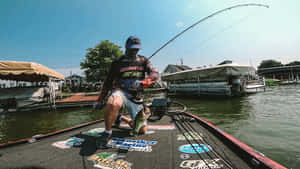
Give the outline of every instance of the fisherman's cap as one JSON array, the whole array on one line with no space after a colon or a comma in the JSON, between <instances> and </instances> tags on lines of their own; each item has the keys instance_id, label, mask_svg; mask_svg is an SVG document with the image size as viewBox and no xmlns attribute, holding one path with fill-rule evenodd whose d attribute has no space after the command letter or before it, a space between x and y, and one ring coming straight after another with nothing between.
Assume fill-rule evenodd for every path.
<instances>
[{"instance_id":1,"label":"fisherman's cap","mask_svg":"<svg viewBox=\"0 0 300 169\"><path fill-rule=\"evenodd\" d=\"M126 46L124 46L128 49L141 49L141 45L140 40L139 38L134 36L130 36L127 40L126 42Z\"/></svg>"}]
</instances>

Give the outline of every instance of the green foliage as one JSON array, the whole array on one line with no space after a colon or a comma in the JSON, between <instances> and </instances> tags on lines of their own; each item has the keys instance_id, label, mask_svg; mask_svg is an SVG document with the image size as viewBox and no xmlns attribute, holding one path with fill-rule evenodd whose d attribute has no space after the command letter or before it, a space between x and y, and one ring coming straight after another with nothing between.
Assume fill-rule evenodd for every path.
<instances>
[{"instance_id":1,"label":"green foliage","mask_svg":"<svg viewBox=\"0 0 300 169\"><path fill-rule=\"evenodd\" d=\"M285 65L287 66L291 66L300 65L300 61L295 61L291 62Z\"/></svg>"},{"instance_id":2,"label":"green foliage","mask_svg":"<svg viewBox=\"0 0 300 169\"><path fill-rule=\"evenodd\" d=\"M117 60L123 53L120 46L116 45L108 40L103 40L105 41L102 41L93 48L88 48L87 51L85 58L86 57L84 61L80 63L81 69L84 69L84 72L86 76L88 82L96 82L103 81L106 77L108 73L112 61Z\"/></svg>"},{"instance_id":3,"label":"green foliage","mask_svg":"<svg viewBox=\"0 0 300 169\"><path fill-rule=\"evenodd\" d=\"M278 67L282 66L284 65L280 62L273 60L263 60L258 67L259 69L263 68Z\"/></svg>"}]
</instances>

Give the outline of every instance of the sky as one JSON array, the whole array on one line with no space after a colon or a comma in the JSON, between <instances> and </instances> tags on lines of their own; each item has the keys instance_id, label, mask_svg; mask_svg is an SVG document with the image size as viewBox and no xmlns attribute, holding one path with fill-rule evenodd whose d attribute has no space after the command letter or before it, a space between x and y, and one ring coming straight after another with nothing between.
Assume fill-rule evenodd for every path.
<instances>
[{"instance_id":1,"label":"sky","mask_svg":"<svg viewBox=\"0 0 300 169\"><path fill-rule=\"evenodd\" d=\"M233 60L234 62L258 66L262 60L273 59L280 61L284 64L300 59L300 52L299 48L300 40L300 1L296 0L187 0L153 0L149 1L133 0L34 0L0 0L0 60L7 60L37 62L55 70L65 75L72 73L83 74L79 64L85 59L86 49L94 46L104 40L108 40L124 48L126 39L132 35L137 36L141 39L142 47L140 54L148 57L172 37L199 20L217 11L234 5L248 3L259 3L269 5L271 8L257 7L243 7L230 10L215 16L201 23L175 40L151 59L152 65L162 71L169 64L180 64L180 58L184 64L193 67L197 67L205 65L215 65L225 60Z\"/></svg>"}]
</instances>

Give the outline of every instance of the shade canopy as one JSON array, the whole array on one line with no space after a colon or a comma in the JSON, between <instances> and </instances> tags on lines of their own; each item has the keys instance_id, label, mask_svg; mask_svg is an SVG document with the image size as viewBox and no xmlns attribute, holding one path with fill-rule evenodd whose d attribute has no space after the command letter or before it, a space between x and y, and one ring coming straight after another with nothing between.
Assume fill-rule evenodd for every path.
<instances>
[{"instance_id":1,"label":"shade canopy","mask_svg":"<svg viewBox=\"0 0 300 169\"><path fill-rule=\"evenodd\" d=\"M0 79L5 80L27 81L30 82L40 82L49 81L50 78L54 78L60 80L64 80L64 76L61 74L47 67L37 63L31 62L27 62L7 61L0 61Z\"/></svg>"},{"instance_id":2,"label":"shade canopy","mask_svg":"<svg viewBox=\"0 0 300 169\"><path fill-rule=\"evenodd\" d=\"M243 65L235 63L231 63L229 64L224 64L206 68L199 68L171 73L162 75L161 79L164 81L177 81L194 80L207 81L205 82L212 81L222 81L227 80L229 76L254 76L256 75L256 71L254 67L247 65Z\"/></svg>"}]
</instances>

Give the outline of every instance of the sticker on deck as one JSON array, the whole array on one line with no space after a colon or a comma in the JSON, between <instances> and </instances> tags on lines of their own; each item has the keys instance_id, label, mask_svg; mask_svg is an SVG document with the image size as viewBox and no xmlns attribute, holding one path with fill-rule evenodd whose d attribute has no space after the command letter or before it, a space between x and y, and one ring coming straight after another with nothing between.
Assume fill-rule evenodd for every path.
<instances>
[{"instance_id":1,"label":"sticker on deck","mask_svg":"<svg viewBox=\"0 0 300 169\"><path fill-rule=\"evenodd\" d=\"M188 153L193 154L198 153L202 153L210 151L212 148L209 146L202 144L185 144L187 145L183 145L179 147L179 151L183 152L184 153Z\"/></svg>"},{"instance_id":2,"label":"sticker on deck","mask_svg":"<svg viewBox=\"0 0 300 169\"><path fill-rule=\"evenodd\" d=\"M121 159L119 158L125 158L125 156L123 156L113 153L108 153L105 152L101 153L95 154L89 157L88 160L90 160L94 162L94 167L105 169L131 169L132 163L129 162Z\"/></svg>"},{"instance_id":3,"label":"sticker on deck","mask_svg":"<svg viewBox=\"0 0 300 169\"><path fill-rule=\"evenodd\" d=\"M180 158L183 159L189 159L191 157L189 156L191 155L187 154L184 153L180 155Z\"/></svg>"},{"instance_id":4,"label":"sticker on deck","mask_svg":"<svg viewBox=\"0 0 300 169\"><path fill-rule=\"evenodd\" d=\"M91 136L97 136L101 135L101 133L105 131L105 128L95 128L88 131L84 132L81 133L83 134Z\"/></svg>"},{"instance_id":5,"label":"sticker on deck","mask_svg":"<svg viewBox=\"0 0 300 169\"><path fill-rule=\"evenodd\" d=\"M198 169L219 169L223 168L223 164L222 164L220 159L207 159L205 160L186 160L181 162L180 166L181 168Z\"/></svg>"},{"instance_id":6,"label":"sticker on deck","mask_svg":"<svg viewBox=\"0 0 300 169\"><path fill-rule=\"evenodd\" d=\"M113 138L108 142L108 146L114 148L125 149L129 151L134 151L151 152L152 150L152 145L154 145L158 142L156 141L138 140L133 140L118 138Z\"/></svg>"},{"instance_id":7,"label":"sticker on deck","mask_svg":"<svg viewBox=\"0 0 300 169\"><path fill-rule=\"evenodd\" d=\"M174 130L175 128L175 126L173 125L147 125L147 129L150 130ZM127 124L122 123L122 124L119 125L122 127L129 128L131 127Z\"/></svg>"},{"instance_id":8,"label":"sticker on deck","mask_svg":"<svg viewBox=\"0 0 300 169\"><path fill-rule=\"evenodd\" d=\"M80 138L73 137L66 140L60 141L59 141L52 143L52 146L54 146L58 148L64 149L68 149L72 147L76 144L80 144L84 142L84 139Z\"/></svg>"},{"instance_id":9,"label":"sticker on deck","mask_svg":"<svg viewBox=\"0 0 300 169\"><path fill-rule=\"evenodd\" d=\"M192 140L203 140L203 135L202 133L192 132L188 132L183 134L178 134L177 136L177 140L180 141L187 140L185 139Z\"/></svg>"},{"instance_id":10,"label":"sticker on deck","mask_svg":"<svg viewBox=\"0 0 300 169\"><path fill-rule=\"evenodd\" d=\"M68 149L72 147L66 144L69 140L68 138L68 140L60 141L59 141L52 143L52 146L62 149Z\"/></svg>"}]
</instances>

